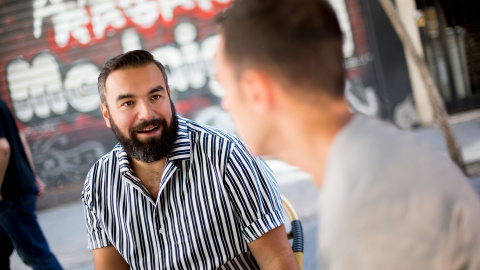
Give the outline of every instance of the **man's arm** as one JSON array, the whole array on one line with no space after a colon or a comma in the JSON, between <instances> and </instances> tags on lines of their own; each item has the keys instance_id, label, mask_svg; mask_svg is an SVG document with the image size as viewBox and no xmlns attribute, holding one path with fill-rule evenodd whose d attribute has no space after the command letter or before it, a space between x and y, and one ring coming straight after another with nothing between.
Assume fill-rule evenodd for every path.
<instances>
[{"instance_id":1,"label":"man's arm","mask_svg":"<svg viewBox=\"0 0 480 270\"><path fill-rule=\"evenodd\" d=\"M243 230L243 237L246 241L251 252L261 269L297 269L299 268L287 238L287 234L284 226L285 220L283 205L279 188L273 172L263 160L257 157L240 141L233 144L226 163L224 183L230 200L234 209L237 214L238 221Z\"/></svg>"},{"instance_id":2,"label":"man's arm","mask_svg":"<svg viewBox=\"0 0 480 270\"><path fill-rule=\"evenodd\" d=\"M0 189L1 189L8 165L10 156L10 145L7 139L5 138L0 138ZM0 195L0 200L4 199L3 198L1 194Z\"/></svg>"},{"instance_id":3,"label":"man's arm","mask_svg":"<svg viewBox=\"0 0 480 270\"><path fill-rule=\"evenodd\" d=\"M293 252L286 235L286 231L283 224L282 225L266 233L257 239L249 243L248 245L254 257L261 269L274 269L278 270L285 269L300 269L293 254Z\"/></svg>"},{"instance_id":4,"label":"man's arm","mask_svg":"<svg viewBox=\"0 0 480 270\"><path fill-rule=\"evenodd\" d=\"M125 270L131 269L127 263L113 245L110 245L105 247L93 250L92 252L93 254L94 266L96 270L118 270L127 269Z\"/></svg>"},{"instance_id":5,"label":"man's arm","mask_svg":"<svg viewBox=\"0 0 480 270\"><path fill-rule=\"evenodd\" d=\"M228 190L237 192L229 192L230 200L237 203L232 204L238 214L239 220L243 227L244 231L244 237L248 244L248 246L261 269L297 269L299 268L287 238L287 234L284 225L285 219L283 213L283 206L278 186L273 173L266 163L253 155L243 143L239 142L232 147L226 169L225 180ZM268 228L276 228L271 230Z\"/></svg>"},{"instance_id":6,"label":"man's arm","mask_svg":"<svg viewBox=\"0 0 480 270\"><path fill-rule=\"evenodd\" d=\"M31 152L29 145L24 135L20 132L19 136L20 136L25 152L31 168L35 176L37 186L39 191L37 196L39 197L43 195L46 189L46 185L41 178L37 175L36 170L34 166L33 158Z\"/></svg>"}]
</instances>

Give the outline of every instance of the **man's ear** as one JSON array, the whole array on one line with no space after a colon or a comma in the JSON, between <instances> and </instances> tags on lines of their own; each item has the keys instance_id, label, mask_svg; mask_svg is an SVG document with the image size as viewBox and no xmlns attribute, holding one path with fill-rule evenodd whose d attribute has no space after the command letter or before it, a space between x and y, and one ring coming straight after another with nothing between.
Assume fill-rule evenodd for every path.
<instances>
[{"instance_id":1,"label":"man's ear","mask_svg":"<svg viewBox=\"0 0 480 270\"><path fill-rule=\"evenodd\" d=\"M242 74L242 78L243 87L242 92L244 92L247 100L253 107L261 112L266 112L270 110L274 107L275 99L274 95L273 88L272 80L270 76L264 72L251 69L253 70L245 70Z\"/></svg>"},{"instance_id":2,"label":"man's ear","mask_svg":"<svg viewBox=\"0 0 480 270\"><path fill-rule=\"evenodd\" d=\"M109 117L108 110L107 106L105 105L101 102L100 101L100 105L102 112L102 114L106 122L107 127L111 128L110 121Z\"/></svg>"}]
</instances>

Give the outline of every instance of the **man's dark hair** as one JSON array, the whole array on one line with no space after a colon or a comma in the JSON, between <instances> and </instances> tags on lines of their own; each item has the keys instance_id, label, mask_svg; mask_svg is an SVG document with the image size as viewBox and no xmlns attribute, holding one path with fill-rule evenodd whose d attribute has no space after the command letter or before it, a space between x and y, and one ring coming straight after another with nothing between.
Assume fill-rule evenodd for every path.
<instances>
[{"instance_id":1,"label":"man's dark hair","mask_svg":"<svg viewBox=\"0 0 480 270\"><path fill-rule=\"evenodd\" d=\"M98 78L98 90L100 97L102 103L107 106L105 98L105 94L106 88L105 84L108 76L113 71L126 68L139 67L145 66L151 63L153 63L159 68L162 73L164 79L165 85L168 89L168 80L165 68L159 61L155 60L152 54L147 51L143 50L135 50L119 55L107 61L102 69Z\"/></svg>"},{"instance_id":2,"label":"man's dark hair","mask_svg":"<svg viewBox=\"0 0 480 270\"><path fill-rule=\"evenodd\" d=\"M216 21L225 40L225 53L228 60L234 67L238 75L247 68L259 68L277 77L286 88L299 86L309 90L322 89L334 97L342 97L345 83L345 73L343 65L342 38L342 33L334 11L330 4L325 0L235 0L229 8L216 17Z\"/></svg>"}]
</instances>

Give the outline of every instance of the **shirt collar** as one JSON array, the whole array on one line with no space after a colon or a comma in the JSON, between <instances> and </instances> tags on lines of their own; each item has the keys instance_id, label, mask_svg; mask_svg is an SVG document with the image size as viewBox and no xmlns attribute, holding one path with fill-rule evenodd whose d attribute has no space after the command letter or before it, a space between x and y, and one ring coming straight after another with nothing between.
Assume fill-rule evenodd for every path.
<instances>
[{"instance_id":1,"label":"shirt collar","mask_svg":"<svg viewBox=\"0 0 480 270\"><path fill-rule=\"evenodd\" d=\"M182 160L189 160L191 155L190 150L191 150L190 141L188 130L188 124L185 118L177 115L178 122L178 126L177 139L174 144L174 147L170 153L167 157L167 161ZM129 171L130 169L127 153L124 150L122 146L118 143L113 150L117 156L119 161L119 165L120 173L123 174Z\"/></svg>"}]
</instances>

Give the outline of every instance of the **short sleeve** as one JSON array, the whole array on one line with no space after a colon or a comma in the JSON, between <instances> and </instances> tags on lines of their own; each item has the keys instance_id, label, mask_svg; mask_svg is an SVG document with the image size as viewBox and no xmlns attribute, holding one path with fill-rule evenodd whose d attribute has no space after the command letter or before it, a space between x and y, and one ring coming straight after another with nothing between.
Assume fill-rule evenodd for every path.
<instances>
[{"instance_id":1,"label":"short sleeve","mask_svg":"<svg viewBox=\"0 0 480 270\"><path fill-rule=\"evenodd\" d=\"M105 247L111 244L107 237L105 230L97 215L92 198L92 168L87 177L83 192L82 193L82 198L84 209L85 219L88 236L88 243L87 248L92 249L96 249L100 248Z\"/></svg>"},{"instance_id":2,"label":"short sleeve","mask_svg":"<svg viewBox=\"0 0 480 270\"><path fill-rule=\"evenodd\" d=\"M243 237L248 243L255 240L267 232L285 223L285 219L281 197L277 182L273 175L273 173L263 160L251 154L242 143L237 143L233 145L227 164L225 178L225 186L242 228Z\"/></svg>"}]
</instances>

